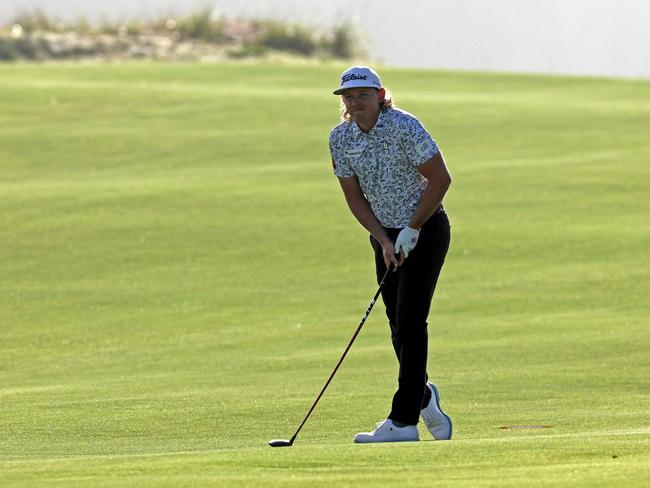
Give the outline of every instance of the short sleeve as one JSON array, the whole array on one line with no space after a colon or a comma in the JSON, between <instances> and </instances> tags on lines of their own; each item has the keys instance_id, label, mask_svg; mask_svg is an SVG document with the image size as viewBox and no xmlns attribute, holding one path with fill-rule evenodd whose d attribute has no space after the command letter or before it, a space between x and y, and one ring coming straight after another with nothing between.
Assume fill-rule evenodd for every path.
<instances>
[{"instance_id":1,"label":"short sleeve","mask_svg":"<svg viewBox=\"0 0 650 488\"><path fill-rule=\"evenodd\" d=\"M434 156L439 150L436 143L416 117L410 116L405 120L403 136L403 148L407 155L409 160L414 166L418 166L426 162Z\"/></svg>"},{"instance_id":2,"label":"short sleeve","mask_svg":"<svg viewBox=\"0 0 650 488\"><path fill-rule=\"evenodd\" d=\"M350 177L356 175L350 165L348 160L345 156L342 146L341 139L335 130L331 132L329 142L329 147L332 160L333 172L338 177Z\"/></svg>"}]
</instances>

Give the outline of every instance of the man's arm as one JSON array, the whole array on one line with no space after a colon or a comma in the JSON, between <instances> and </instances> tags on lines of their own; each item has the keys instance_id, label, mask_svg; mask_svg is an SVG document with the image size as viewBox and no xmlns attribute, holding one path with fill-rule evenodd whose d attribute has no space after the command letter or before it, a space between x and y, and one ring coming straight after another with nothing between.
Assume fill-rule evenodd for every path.
<instances>
[{"instance_id":1,"label":"man's arm","mask_svg":"<svg viewBox=\"0 0 650 488\"><path fill-rule=\"evenodd\" d=\"M407 226L419 230L432 215L441 203L451 183L451 177L440 150L433 157L416 168L423 177L427 179L427 186L413 215Z\"/></svg>"},{"instance_id":2,"label":"man's arm","mask_svg":"<svg viewBox=\"0 0 650 488\"><path fill-rule=\"evenodd\" d=\"M382 247L385 264L388 268L392 267L396 267L400 264L395 256L394 244L390 239L372 211L370 205L362 191L357 176L339 177L339 182L345 197L348 206L359 223L379 242Z\"/></svg>"}]
</instances>

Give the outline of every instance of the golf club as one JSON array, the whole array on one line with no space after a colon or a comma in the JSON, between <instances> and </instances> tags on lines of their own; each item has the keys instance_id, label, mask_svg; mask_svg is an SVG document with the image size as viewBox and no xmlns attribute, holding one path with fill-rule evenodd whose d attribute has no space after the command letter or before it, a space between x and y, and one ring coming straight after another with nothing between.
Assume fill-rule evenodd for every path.
<instances>
[{"instance_id":1,"label":"golf club","mask_svg":"<svg viewBox=\"0 0 650 488\"><path fill-rule=\"evenodd\" d=\"M281 439L271 440L267 443L272 447L285 447L292 446L298 434L315 408L318 402L324 393L340 366L360 331L371 311L380 293L391 270L389 267L383 277L376 292L365 313L362 319L333 371L302 422L290 440L285 440Z\"/></svg>"}]
</instances>

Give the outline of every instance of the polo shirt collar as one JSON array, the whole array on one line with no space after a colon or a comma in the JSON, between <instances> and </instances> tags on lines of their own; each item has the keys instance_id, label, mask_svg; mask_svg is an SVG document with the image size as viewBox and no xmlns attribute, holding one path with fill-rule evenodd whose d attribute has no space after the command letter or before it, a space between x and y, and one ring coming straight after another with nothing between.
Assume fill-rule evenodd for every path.
<instances>
[{"instance_id":1,"label":"polo shirt collar","mask_svg":"<svg viewBox=\"0 0 650 488\"><path fill-rule=\"evenodd\" d=\"M381 110L378 118L375 124L368 134L376 134L382 132L385 126L385 111ZM355 136L358 136L366 134L359 127L356 121L353 121L352 125L352 129Z\"/></svg>"}]
</instances>

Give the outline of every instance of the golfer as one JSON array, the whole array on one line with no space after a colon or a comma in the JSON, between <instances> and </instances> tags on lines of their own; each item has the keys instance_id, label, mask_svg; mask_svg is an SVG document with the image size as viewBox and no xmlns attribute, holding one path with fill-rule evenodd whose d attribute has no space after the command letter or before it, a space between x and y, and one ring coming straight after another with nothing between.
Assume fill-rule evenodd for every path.
<instances>
[{"instance_id":1,"label":"golfer","mask_svg":"<svg viewBox=\"0 0 650 488\"><path fill-rule=\"evenodd\" d=\"M341 123L331 131L329 143L334 173L338 178L348 206L355 218L370 234L370 242L374 251L378 283L388 268L392 269L381 292L391 331L392 342L399 364L398 388L393 397L390 413L372 432L358 433L354 439L359 443L407 441L420 440L416 425L421 415L430 432L436 440L450 440L452 433L452 420L442 411L437 387L429 381L426 369L428 346L427 319L435 287L449 246L451 226L441 203L452 181L438 146L416 117L395 107L375 71L365 66L354 66L342 73L339 86L333 93L341 96Z\"/></svg>"}]
</instances>

